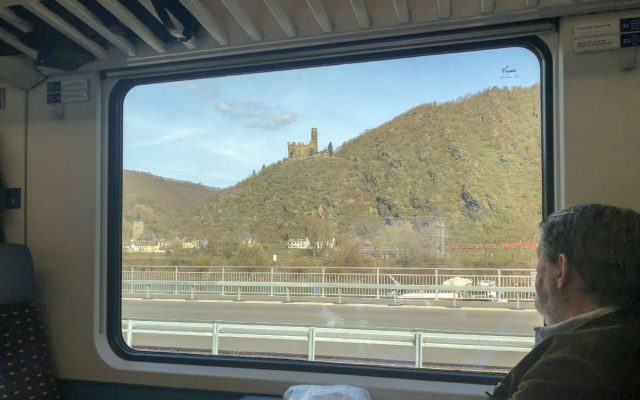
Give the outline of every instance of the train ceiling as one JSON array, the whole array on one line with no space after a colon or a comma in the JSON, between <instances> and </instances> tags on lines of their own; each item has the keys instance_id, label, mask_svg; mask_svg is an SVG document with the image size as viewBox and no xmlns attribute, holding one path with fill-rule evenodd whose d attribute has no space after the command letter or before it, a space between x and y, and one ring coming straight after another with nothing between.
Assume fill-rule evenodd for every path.
<instances>
[{"instance_id":1,"label":"train ceiling","mask_svg":"<svg viewBox=\"0 0 640 400\"><path fill-rule=\"evenodd\" d=\"M0 60L7 57L18 57L35 66L50 71L95 70L161 63L267 50L409 33L439 31L464 27L535 20L557 16L588 13L640 6L640 1L586 0L201 0L0 0Z\"/></svg>"}]
</instances>

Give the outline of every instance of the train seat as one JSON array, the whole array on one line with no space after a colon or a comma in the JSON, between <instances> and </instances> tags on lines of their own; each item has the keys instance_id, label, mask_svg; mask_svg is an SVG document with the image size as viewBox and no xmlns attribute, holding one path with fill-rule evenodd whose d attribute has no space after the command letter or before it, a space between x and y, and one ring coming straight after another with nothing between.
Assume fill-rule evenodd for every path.
<instances>
[{"instance_id":1,"label":"train seat","mask_svg":"<svg viewBox=\"0 0 640 400\"><path fill-rule=\"evenodd\" d=\"M31 399L60 399L60 393L56 383L48 355L47 342L41 313L35 302L36 292L35 275L31 255L26 245L0 244L0 399L26 400Z\"/></svg>"}]
</instances>

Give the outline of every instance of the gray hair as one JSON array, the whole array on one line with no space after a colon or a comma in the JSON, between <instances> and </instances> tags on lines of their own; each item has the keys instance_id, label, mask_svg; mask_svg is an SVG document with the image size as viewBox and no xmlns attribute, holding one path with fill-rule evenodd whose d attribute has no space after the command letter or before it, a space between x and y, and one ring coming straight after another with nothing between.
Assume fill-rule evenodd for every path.
<instances>
[{"instance_id":1,"label":"gray hair","mask_svg":"<svg viewBox=\"0 0 640 400\"><path fill-rule=\"evenodd\" d=\"M631 209L597 204L584 204L575 206L551 215L541 223L542 236L541 241L544 252L541 256L552 262L557 262L560 254L565 254L570 265L576 269L585 283L585 292L600 306L613 306L623 308L640 306L640 214Z\"/></svg>"}]
</instances>

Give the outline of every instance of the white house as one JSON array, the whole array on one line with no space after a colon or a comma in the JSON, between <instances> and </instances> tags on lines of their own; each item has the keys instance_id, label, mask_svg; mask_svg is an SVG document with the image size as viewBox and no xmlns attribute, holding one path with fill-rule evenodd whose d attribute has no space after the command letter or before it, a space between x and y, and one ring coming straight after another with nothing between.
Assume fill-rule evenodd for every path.
<instances>
[{"instance_id":1,"label":"white house","mask_svg":"<svg viewBox=\"0 0 640 400\"><path fill-rule=\"evenodd\" d=\"M332 240L325 240L317 241L316 243L316 247L317 249L330 248L335 248L336 246L336 242L335 238L330 239Z\"/></svg>"},{"instance_id":2,"label":"white house","mask_svg":"<svg viewBox=\"0 0 640 400\"><path fill-rule=\"evenodd\" d=\"M290 249L310 249L311 247L311 243L308 237L304 237L306 238L290 238L288 241L288 246L286 246Z\"/></svg>"}]
</instances>

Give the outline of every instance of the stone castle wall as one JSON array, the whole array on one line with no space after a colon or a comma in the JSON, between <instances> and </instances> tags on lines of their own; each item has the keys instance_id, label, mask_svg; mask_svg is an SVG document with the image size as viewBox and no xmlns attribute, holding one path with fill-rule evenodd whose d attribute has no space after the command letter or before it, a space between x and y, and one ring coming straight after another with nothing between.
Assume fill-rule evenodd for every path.
<instances>
[{"instance_id":1,"label":"stone castle wall","mask_svg":"<svg viewBox=\"0 0 640 400\"><path fill-rule=\"evenodd\" d=\"M309 145L302 143L288 142L288 158L299 158L310 157L318 154L317 128L312 128L311 135L311 139Z\"/></svg>"}]
</instances>

